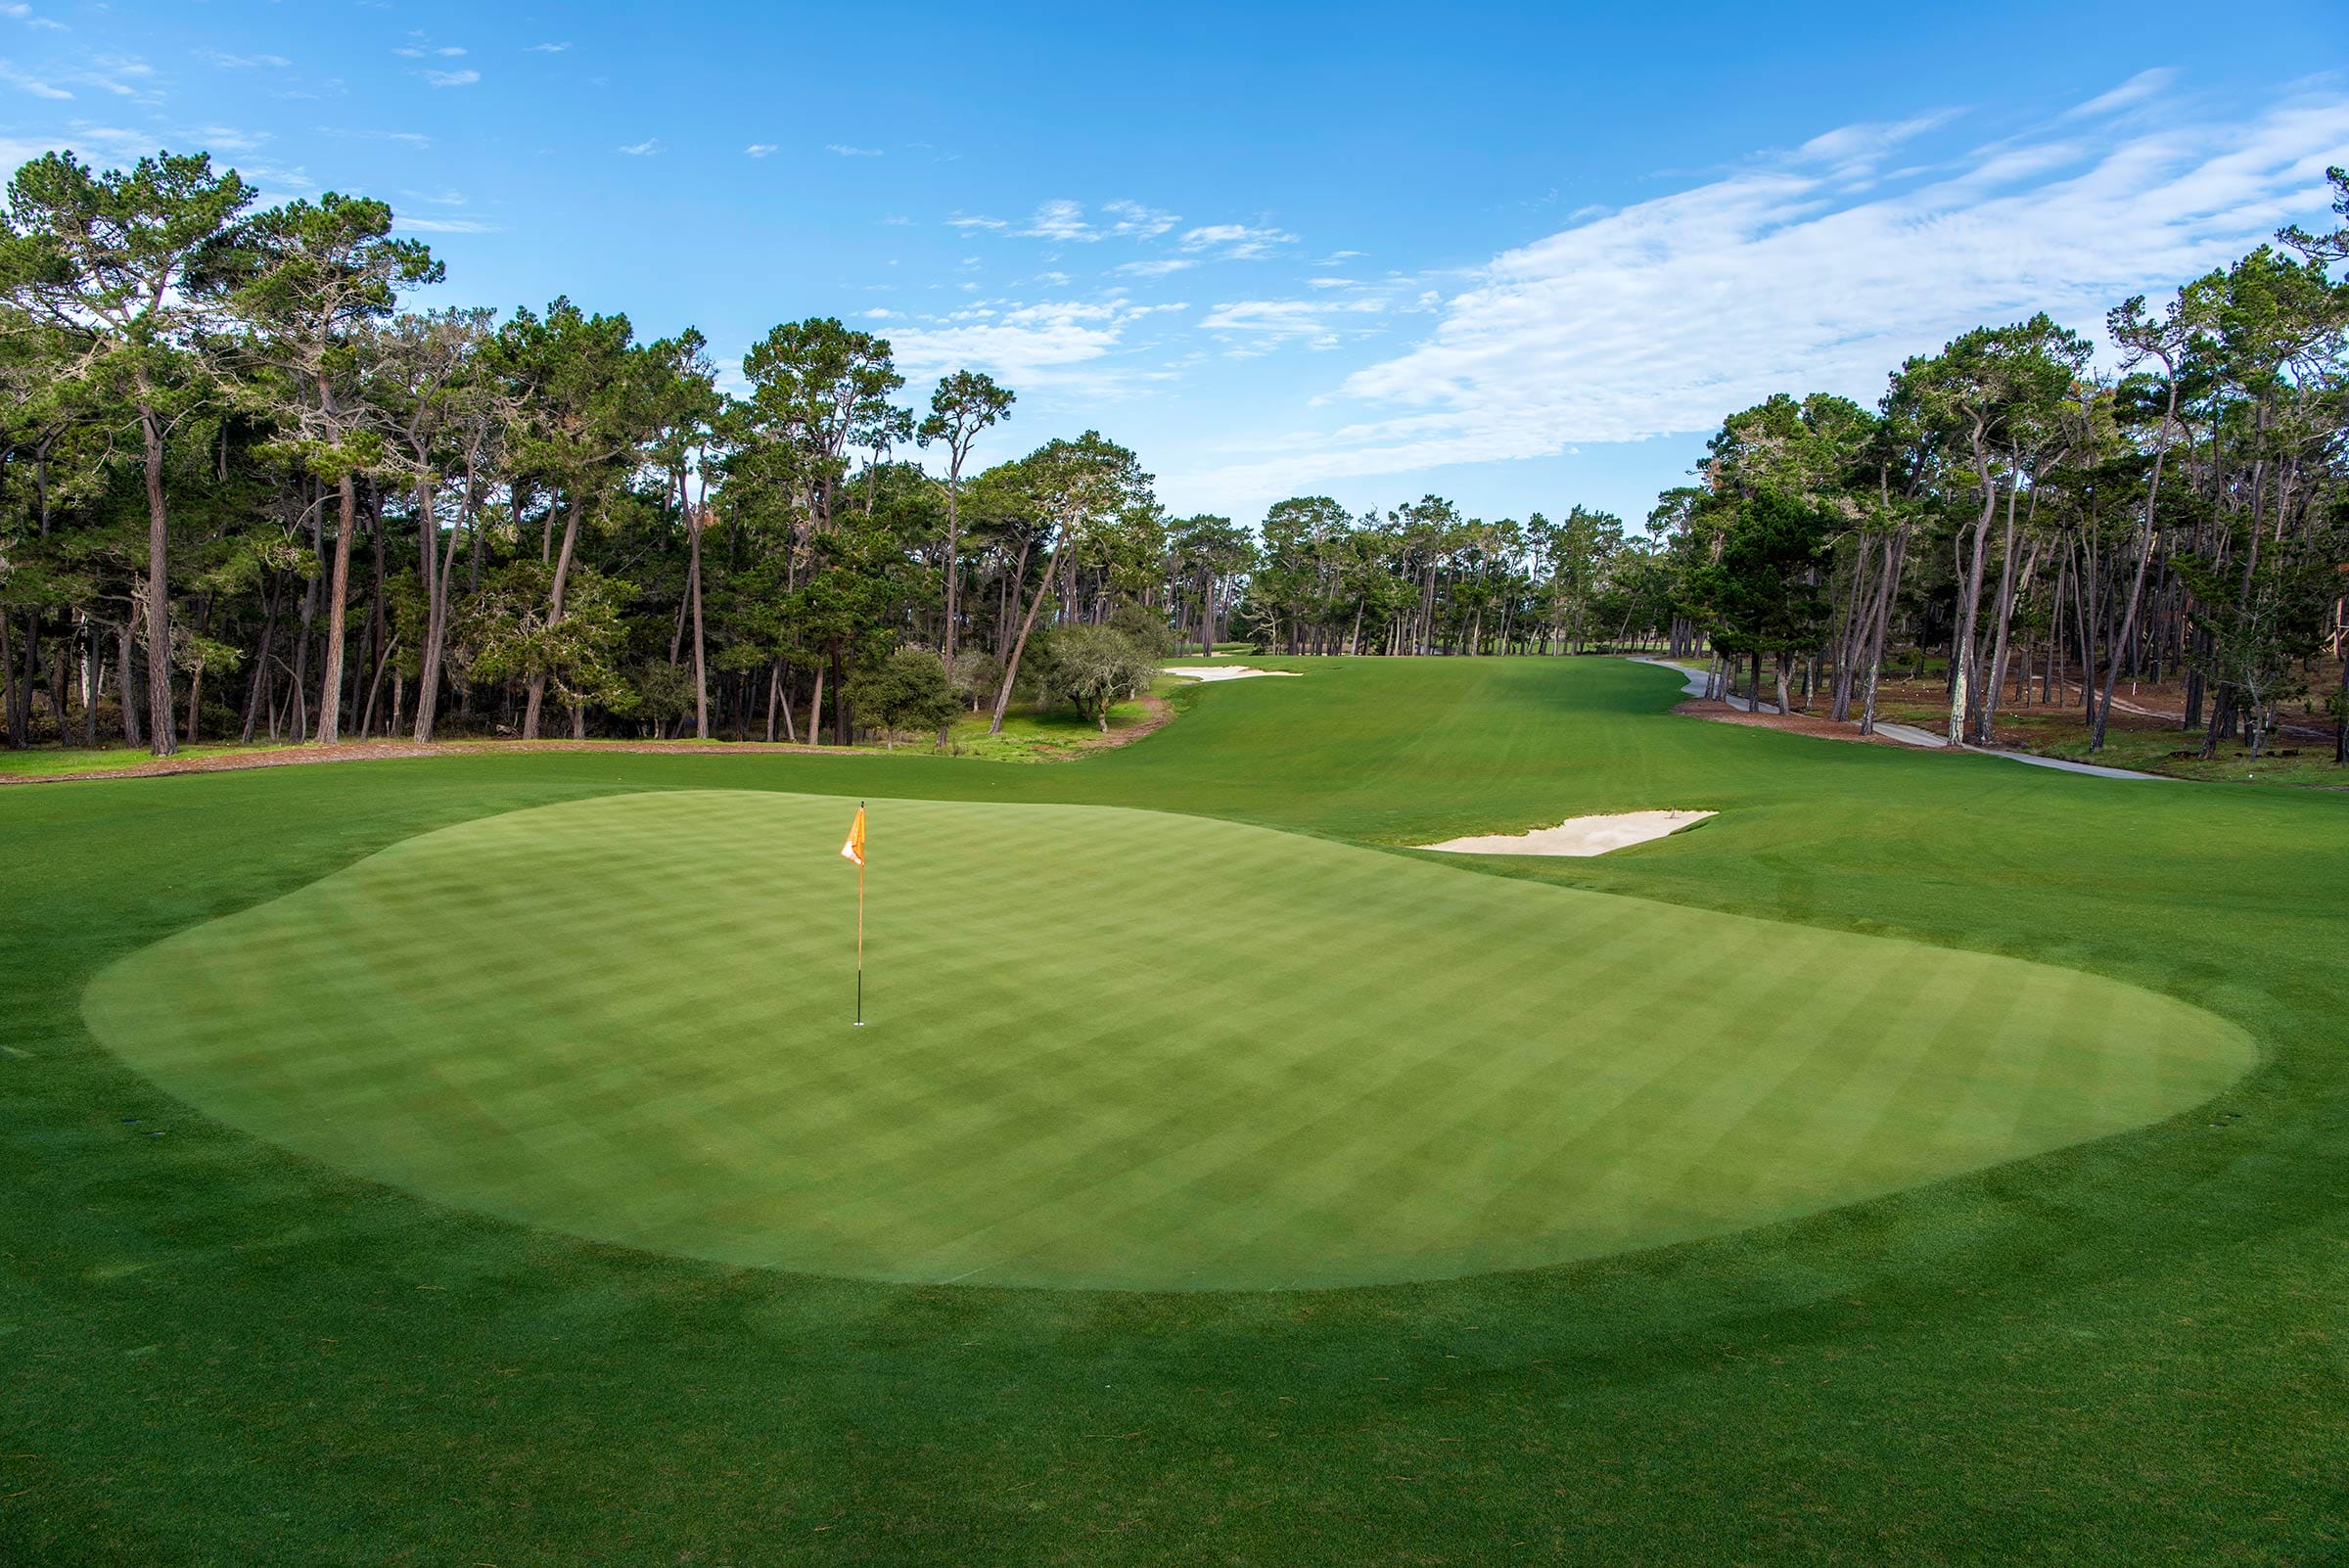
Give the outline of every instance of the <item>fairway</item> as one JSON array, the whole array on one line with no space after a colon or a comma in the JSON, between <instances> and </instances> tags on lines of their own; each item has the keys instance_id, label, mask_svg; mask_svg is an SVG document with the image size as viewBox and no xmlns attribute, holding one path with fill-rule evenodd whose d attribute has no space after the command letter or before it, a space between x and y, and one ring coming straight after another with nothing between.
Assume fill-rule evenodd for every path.
<instances>
[{"instance_id":1,"label":"fairway","mask_svg":"<svg viewBox=\"0 0 2349 1568\"><path fill-rule=\"evenodd\" d=\"M1139 1289L1271 1288L1413 1281L1542 1266L1733 1231L2148 1124L2217 1093L2256 1059L2243 1032L2187 1003L2082 971L1529 882L1238 823L1098 806L874 801L867 1028L850 1027L855 873L835 856L848 812L838 799L708 789L628 793L495 814L407 839L272 901L183 931L104 970L85 998L96 1037L169 1091L226 1122L325 1163L460 1208L611 1243L709 1260L893 1281Z\"/></svg>"}]
</instances>

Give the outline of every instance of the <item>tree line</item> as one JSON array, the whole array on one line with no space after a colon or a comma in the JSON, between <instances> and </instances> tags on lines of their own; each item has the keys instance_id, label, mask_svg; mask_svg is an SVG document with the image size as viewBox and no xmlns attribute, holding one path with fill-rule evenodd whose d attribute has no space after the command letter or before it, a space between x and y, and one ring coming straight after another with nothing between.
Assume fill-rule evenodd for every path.
<instances>
[{"instance_id":1,"label":"tree line","mask_svg":"<svg viewBox=\"0 0 2349 1568\"><path fill-rule=\"evenodd\" d=\"M1386 656L1569 653L1645 645L1711 662L1714 681L1873 726L1881 672L1903 651L1943 657L1952 739L1987 743L2006 693L2078 703L2100 746L2118 680L2183 677L2188 727L2263 746L2322 655L2341 652L2349 518L2344 374L2349 287L2329 277L2349 235L2292 230L2153 307L2132 299L2107 318L2119 368L2096 374L2088 342L2046 317L1970 332L1899 367L1874 409L1836 395L1775 396L1725 420L1696 471L1635 530L1602 511L1484 521L1436 496L1356 516L1325 496L1282 499L1256 525L1166 514L1136 454L1091 431L973 473L970 453L1017 400L981 371L956 371L909 407L887 341L824 317L780 324L744 355L740 395L723 391L699 332L641 342L628 321L557 299L541 311L411 307L444 270L379 201L332 194L256 212L253 189L194 154L101 172L61 152L16 172L0 236L0 656L9 745L118 737L163 755L187 738L318 741L442 732L765 738L815 744L943 728L964 711L999 729L1014 701L1068 702L1100 723L1175 647ZM2349 755L2349 692L2331 690L2338 754Z\"/></svg>"},{"instance_id":2,"label":"tree line","mask_svg":"<svg viewBox=\"0 0 2349 1568\"><path fill-rule=\"evenodd\" d=\"M2122 356L2115 374L2094 373L2090 343L2042 314L2010 326L1978 328L1900 367L1874 410L1834 395L1777 396L1729 417L1711 440L1696 483L1665 494L1649 524L1672 562L1675 647L1710 642L1718 681L1741 664L1756 695L1771 675L1780 710L1819 695L1833 716L1874 728L1877 688L1890 649L1937 649L1946 655L1948 738L1989 745L2003 699L2076 704L2100 750L2120 681L2177 679L2204 757L2231 738L2258 750L2278 732L2285 703L2308 697L2319 660L2342 656L2349 581L2349 286L2327 272L2349 253L2349 172L2328 172L2341 228L2321 236L2293 227L2233 263L2186 283L2156 307L2138 296L2110 310L2105 330ZM2322 695L2333 718L2335 761L2349 761L2349 668Z\"/></svg>"},{"instance_id":3,"label":"tree line","mask_svg":"<svg viewBox=\"0 0 2349 1568\"><path fill-rule=\"evenodd\" d=\"M1016 689L1096 711L1144 684L1169 635L1147 611L1112 625L1117 609L1166 603L1169 571L1225 596L1236 558L1199 576L1165 558L1169 529L1135 455L1091 431L973 475L972 446L1013 412L1014 393L973 370L944 377L922 409L903 406L888 342L823 317L780 324L744 356L745 393L723 392L700 333L643 342L627 320L558 298L541 311L405 307L444 270L424 245L397 237L386 203L332 194L256 212L253 189L202 155L162 155L104 172L59 152L17 170L0 238L0 371L9 394L0 450L0 639L8 743L98 741L101 728L165 756L187 738L317 741L460 731L852 740L860 690L873 712L928 728L967 704L1000 725ZM906 458L934 451L941 474Z\"/></svg>"}]
</instances>

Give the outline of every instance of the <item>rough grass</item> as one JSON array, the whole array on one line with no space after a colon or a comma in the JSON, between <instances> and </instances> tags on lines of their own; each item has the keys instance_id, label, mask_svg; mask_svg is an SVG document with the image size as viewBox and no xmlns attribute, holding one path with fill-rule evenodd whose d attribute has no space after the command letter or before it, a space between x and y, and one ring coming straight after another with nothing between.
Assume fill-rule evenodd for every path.
<instances>
[{"instance_id":1,"label":"rough grass","mask_svg":"<svg viewBox=\"0 0 2349 1568\"><path fill-rule=\"evenodd\" d=\"M0 776L51 777L111 770L138 765L155 760L146 748L114 745L89 748L31 747L21 750L0 751ZM225 757L289 750L290 743L258 743L249 746L233 743L201 743L181 746L174 756L193 759Z\"/></svg>"},{"instance_id":2,"label":"rough grass","mask_svg":"<svg viewBox=\"0 0 2349 1568\"><path fill-rule=\"evenodd\" d=\"M2349 1400L2337 1348L2349 1268L2341 956L2349 947L2349 804L2332 793L2105 783L1982 759L1851 747L1669 717L1677 677L1609 661L1263 662L1311 674L1203 690L1186 717L1140 744L1057 767L994 767L938 759L499 755L85 784L0 794L0 1141L11 1200L0 1208L0 1559L30 1562L1451 1563L2314 1562L2341 1556ZM1141 806L1392 846L1662 804L1722 810L1706 828L1594 861L1447 863L1447 877L1574 885L1809 927L1876 933L2106 975L2210 1009L2247 1030L2262 1064L2215 1101L2155 1127L1736 1234L1535 1270L1317 1293L1113 1293L888 1285L714 1264L597 1244L432 1203L238 1131L161 1091L85 1033L80 998L104 967L161 939L290 893L417 834L526 807L633 791L762 787L797 793ZM1696 947L1678 961L1769 1019L1768 961ZM719 1005L709 977L677 971L642 998L654 1015ZM778 1010L823 1005L833 979L777 968L766 982ZM495 936L455 925L432 933L443 954ZM1338 955L1363 988L1411 981ZM957 917L982 939L996 912L974 900Z\"/></svg>"}]
</instances>

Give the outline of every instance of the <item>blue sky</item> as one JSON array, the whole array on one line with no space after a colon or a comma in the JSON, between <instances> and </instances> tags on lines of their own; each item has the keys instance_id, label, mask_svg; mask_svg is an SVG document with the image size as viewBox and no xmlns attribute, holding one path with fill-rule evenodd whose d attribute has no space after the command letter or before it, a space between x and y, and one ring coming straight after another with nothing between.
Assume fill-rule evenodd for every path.
<instances>
[{"instance_id":1,"label":"blue sky","mask_svg":"<svg viewBox=\"0 0 2349 1568\"><path fill-rule=\"evenodd\" d=\"M336 188L384 197L450 264L437 302L542 304L555 294L628 315L648 337L698 324L726 365L776 321L828 312L890 337L914 384L963 364L990 370L1021 395L989 459L1092 426L1137 449L1171 508L1255 519L1281 494L1329 493L1359 509L1437 491L1489 518L1593 504L1635 519L1685 471L1720 416L1776 390L1876 396L1891 366L1971 325L2046 309L2084 329L2128 293L2162 290L2324 208L2323 167L2349 161L2349 32L2338 5L2258 7L2239 29L2208 6L1683 7L1086 6L457 5L432 0L0 0L0 162L66 145L102 163L161 147L209 149L277 198Z\"/></svg>"}]
</instances>

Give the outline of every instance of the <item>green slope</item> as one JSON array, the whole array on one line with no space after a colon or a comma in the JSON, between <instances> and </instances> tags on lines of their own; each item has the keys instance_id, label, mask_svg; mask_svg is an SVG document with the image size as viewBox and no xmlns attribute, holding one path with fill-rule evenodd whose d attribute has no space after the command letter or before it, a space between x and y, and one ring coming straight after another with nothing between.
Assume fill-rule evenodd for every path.
<instances>
[{"instance_id":1,"label":"green slope","mask_svg":"<svg viewBox=\"0 0 2349 1568\"><path fill-rule=\"evenodd\" d=\"M1363 1284L1552 1264L1775 1221L2152 1121L2217 1092L2254 1059L2241 1032L2180 1002L2074 971L1492 878L1235 824L1103 807L876 802L869 1028L850 1027L853 874L834 854L845 813L835 800L736 792L622 796L504 814L406 841L308 888L149 947L100 977L87 1007L98 1038L168 1089L228 1122L356 1173L503 1218L694 1258L898 1280L1150 1289Z\"/></svg>"},{"instance_id":2,"label":"green slope","mask_svg":"<svg viewBox=\"0 0 2349 1568\"><path fill-rule=\"evenodd\" d=\"M1511 1564L2311 1563L2349 1552L2349 1396L2340 1303L2349 1297L2349 799L2321 792L2096 782L1989 759L1907 755L1672 718L1673 677L1609 661L1296 662L1310 676L1185 693L1186 716L1132 749L1051 768L898 759L499 755L0 791L0 1559L56 1565L445 1562ZM1108 1294L884 1284L722 1265L600 1245L422 1200L240 1131L160 1089L87 1033L81 998L100 970L157 941L290 894L415 835L534 806L676 788L1140 806L1385 845L1527 826L1576 811L1669 805L1722 810L1700 830L1591 861L1439 861L1459 882L1563 885L2046 962L2157 991L2242 1026L2262 1060L2214 1102L2151 1127L1736 1234L1547 1268L1326 1292ZM678 974L648 1011L713 1006L715 990ZM996 912L972 904L959 917L978 941ZM495 935L447 929L443 954ZM812 981L774 977L795 1005Z\"/></svg>"}]
</instances>

